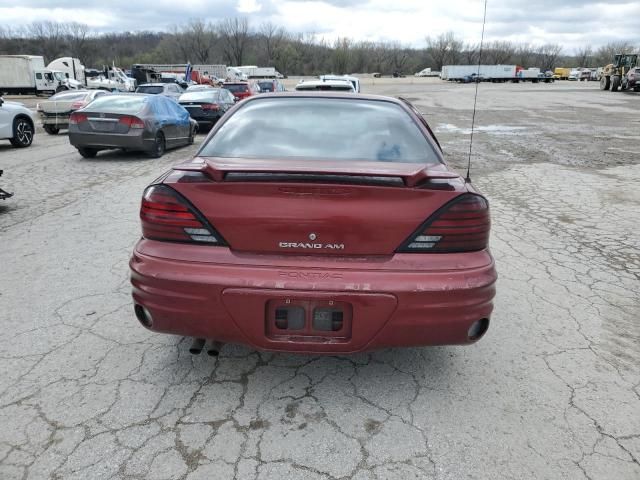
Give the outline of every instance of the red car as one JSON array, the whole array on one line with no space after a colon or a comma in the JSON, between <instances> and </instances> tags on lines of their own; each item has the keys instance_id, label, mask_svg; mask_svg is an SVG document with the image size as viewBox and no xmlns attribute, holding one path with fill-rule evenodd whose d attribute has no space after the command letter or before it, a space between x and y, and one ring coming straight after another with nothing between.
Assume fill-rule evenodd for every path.
<instances>
[{"instance_id":1,"label":"red car","mask_svg":"<svg viewBox=\"0 0 640 480\"><path fill-rule=\"evenodd\" d=\"M250 96L256 95L260 93L260 89L256 82L251 81L247 82L225 82L221 87L229 91L236 97L241 100Z\"/></svg>"},{"instance_id":2,"label":"red car","mask_svg":"<svg viewBox=\"0 0 640 480\"><path fill-rule=\"evenodd\" d=\"M208 349L213 356L221 343L240 343L260 350L338 354L391 347L475 343L488 329L497 276L488 246L490 223L488 202L474 187L446 166L439 144L425 121L407 101L390 98L348 94L312 92L254 96L234 106L212 129L194 159L173 168L145 189L141 206L142 239L138 242L130 262L135 314L142 325L154 331L194 337L193 354L202 350L205 338L213 342Z\"/></svg>"}]
</instances>

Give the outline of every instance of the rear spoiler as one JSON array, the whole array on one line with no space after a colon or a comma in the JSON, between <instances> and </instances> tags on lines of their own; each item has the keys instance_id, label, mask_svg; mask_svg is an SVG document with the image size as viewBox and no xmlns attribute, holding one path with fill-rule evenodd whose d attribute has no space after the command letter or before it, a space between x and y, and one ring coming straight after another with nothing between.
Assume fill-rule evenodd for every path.
<instances>
[{"instance_id":1,"label":"rear spoiler","mask_svg":"<svg viewBox=\"0 0 640 480\"><path fill-rule=\"evenodd\" d=\"M329 161L317 162L306 165L289 161L269 161L250 159L229 159L196 157L191 162L174 166L174 170L200 171L204 173L217 182L234 181L273 181L312 182L327 181L333 183L377 184L381 185L415 187L434 179L450 180L460 178L459 174L446 170L445 166L440 164L435 168L430 168L417 164L401 164L373 162L359 162L346 167L342 162Z\"/></svg>"}]
</instances>

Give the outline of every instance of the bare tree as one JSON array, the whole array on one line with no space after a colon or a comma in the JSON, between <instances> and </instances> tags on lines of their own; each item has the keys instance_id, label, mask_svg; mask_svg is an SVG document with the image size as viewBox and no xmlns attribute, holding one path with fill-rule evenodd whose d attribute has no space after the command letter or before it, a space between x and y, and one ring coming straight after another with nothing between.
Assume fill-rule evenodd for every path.
<instances>
[{"instance_id":1,"label":"bare tree","mask_svg":"<svg viewBox=\"0 0 640 480\"><path fill-rule=\"evenodd\" d=\"M575 53L576 63L577 61L577 66L582 67L587 67L591 66L591 64L593 57L593 51L592 46L588 45L581 48L576 49Z\"/></svg>"},{"instance_id":2,"label":"bare tree","mask_svg":"<svg viewBox=\"0 0 640 480\"><path fill-rule=\"evenodd\" d=\"M409 49L405 48L398 42L391 42L385 45L387 52L387 57L389 61L392 73L403 73L407 63L409 56Z\"/></svg>"},{"instance_id":3,"label":"bare tree","mask_svg":"<svg viewBox=\"0 0 640 480\"><path fill-rule=\"evenodd\" d=\"M479 50L480 48L479 44L472 44L470 43L463 46L462 57L467 64L477 64L479 59Z\"/></svg>"},{"instance_id":4,"label":"bare tree","mask_svg":"<svg viewBox=\"0 0 640 480\"><path fill-rule=\"evenodd\" d=\"M206 64L210 62L211 52L214 46L218 40L218 36L211 25L206 23L202 20L192 19L187 24L180 27L175 30L178 43L178 47L182 54L185 61L192 61L196 63Z\"/></svg>"},{"instance_id":5,"label":"bare tree","mask_svg":"<svg viewBox=\"0 0 640 480\"><path fill-rule=\"evenodd\" d=\"M352 41L345 37L343 38L339 38L334 42L332 58L333 73L340 74L344 74L348 73L348 68L350 64L351 51L350 50Z\"/></svg>"},{"instance_id":6,"label":"bare tree","mask_svg":"<svg viewBox=\"0 0 640 480\"><path fill-rule=\"evenodd\" d=\"M434 62L434 65L437 70L441 70L444 64L457 62L460 56L462 49L462 42L456 38L453 32L448 32L440 35L434 39L430 37L426 37L427 50Z\"/></svg>"},{"instance_id":7,"label":"bare tree","mask_svg":"<svg viewBox=\"0 0 640 480\"><path fill-rule=\"evenodd\" d=\"M237 18L227 19L220 22L219 27L220 34L223 45L224 54L229 63L239 66L243 65L243 60L249 37L249 24L247 18Z\"/></svg>"},{"instance_id":8,"label":"bare tree","mask_svg":"<svg viewBox=\"0 0 640 480\"><path fill-rule=\"evenodd\" d=\"M496 41L488 44L483 53L483 61L489 64L495 64L497 65L510 63L515 52L515 47L512 42L504 41Z\"/></svg>"},{"instance_id":9,"label":"bare tree","mask_svg":"<svg viewBox=\"0 0 640 480\"><path fill-rule=\"evenodd\" d=\"M562 46L558 44L546 44L538 47L537 51L541 64L541 68L544 70L553 70L560 55L562 51Z\"/></svg>"},{"instance_id":10,"label":"bare tree","mask_svg":"<svg viewBox=\"0 0 640 480\"><path fill-rule=\"evenodd\" d=\"M536 63L536 59L537 59L535 47L527 43L521 44L516 47L514 55L515 63L526 68L537 66Z\"/></svg>"},{"instance_id":11,"label":"bare tree","mask_svg":"<svg viewBox=\"0 0 640 480\"><path fill-rule=\"evenodd\" d=\"M630 43L626 41L618 41L616 42L611 42L600 47L596 52L594 58L596 64L602 66L613 63L615 54L636 53L636 48Z\"/></svg>"},{"instance_id":12,"label":"bare tree","mask_svg":"<svg viewBox=\"0 0 640 480\"><path fill-rule=\"evenodd\" d=\"M263 38L263 44L266 56L267 65L272 66L275 52L281 45L283 41L287 39L287 34L284 29L270 22L265 22L260 25L258 32Z\"/></svg>"},{"instance_id":13,"label":"bare tree","mask_svg":"<svg viewBox=\"0 0 640 480\"><path fill-rule=\"evenodd\" d=\"M87 38L90 30L88 25L76 22L71 22L64 25L64 31L66 39L68 43L69 49L71 56L79 58L85 58L87 47Z\"/></svg>"},{"instance_id":14,"label":"bare tree","mask_svg":"<svg viewBox=\"0 0 640 480\"><path fill-rule=\"evenodd\" d=\"M52 60L60 54L62 49L62 45L64 38L65 28L63 24L57 22L47 21L40 22L34 22L26 27L27 32L30 37L35 39L40 44L44 54L48 61Z\"/></svg>"}]
</instances>

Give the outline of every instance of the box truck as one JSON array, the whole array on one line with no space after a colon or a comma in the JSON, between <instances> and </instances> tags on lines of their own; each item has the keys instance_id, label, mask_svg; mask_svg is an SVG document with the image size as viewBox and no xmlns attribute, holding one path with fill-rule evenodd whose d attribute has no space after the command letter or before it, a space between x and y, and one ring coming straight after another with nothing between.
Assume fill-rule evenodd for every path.
<instances>
[{"instance_id":1,"label":"box truck","mask_svg":"<svg viewBox=\"0 0 640 480\"><path fill-rule=\"evenodd\" d=\"M43 93L52 94L60 91L79 88L82 84L74 79L68 78L62 71L45 68L43 56L23 55L0 55L0 94L36 94Z\"/></svg>"}]
</instances>

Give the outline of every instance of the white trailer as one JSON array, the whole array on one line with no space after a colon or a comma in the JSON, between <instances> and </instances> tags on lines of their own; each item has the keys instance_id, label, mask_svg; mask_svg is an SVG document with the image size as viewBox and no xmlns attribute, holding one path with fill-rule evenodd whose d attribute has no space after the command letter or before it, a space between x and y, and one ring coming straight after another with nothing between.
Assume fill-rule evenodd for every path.
<instances>
[{"instance_id":1,"label":"white trailer","mask_svg":"<svg viewBox=\"0 0 640 480\"><path fill-rule=\"evenodd\" d=\"M442 68L441 79L446 80L460 82L479 81L502 82L510 81L514 82L525 81L529 81L536 82L541 81L548 82L553 80L541 73L540 68L533 68L523 69L515 65L447 65Z\"/></svg>"},{"instance_id":2,"label":"white trailer","mask_svg":"<svg viewBox=\"0 0 640 480\"><path fill-rule=\"evenodd\" d=\"M45 68L44 64L44 60L42 56L23 55L0 55L0 94L4 93L23 94L54 93L59 91L77 88L79 83L74 80L67 78L63 72L56 70Z\"/></svg>"},{"instance_id":3,"label":"white trailer","mask_svg":"<svg viewBox=\"0 0 640 480\"><path fill-rule=\"evenodd\" d=\"M278 72L274 67L243 66L233 67L243 74L247 76L247 78L283 78L283 75Z\"/></svg>"},{"instance_id":4,"label":"white trailer","mask_svg":"<svg viewBox=\"0 0 640 480\"><path fill-rule=\"evenodd\" d=\"M522 79L540 79L541 75L541 72L539 68L529 68L527 69L522 69L517 72L517 76Z\"/></svg>"},{"instance_id":5,"label":"white trailer","mask_svg":"<svg viewBox=\"0 0 640 480\"><path fill-rule=\"evenodd\" d=\"M517 65L447 65L442 68L441 78L447 80L462 80L474 74L478 74L485 79L489 80L498 79L512 79L516 78L516 73Z\"/></svg>"}]
</instances>

